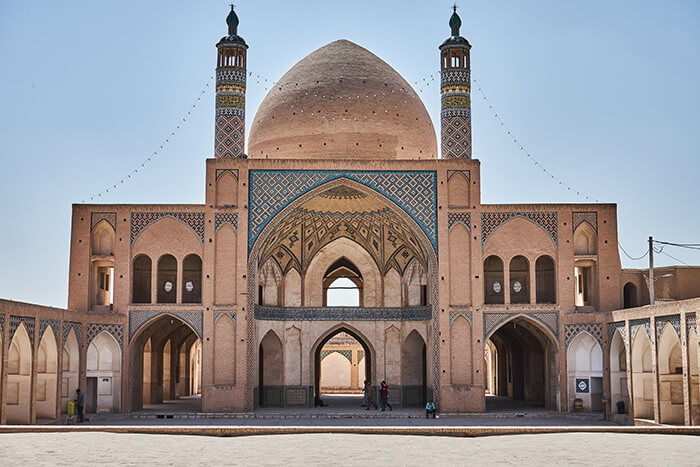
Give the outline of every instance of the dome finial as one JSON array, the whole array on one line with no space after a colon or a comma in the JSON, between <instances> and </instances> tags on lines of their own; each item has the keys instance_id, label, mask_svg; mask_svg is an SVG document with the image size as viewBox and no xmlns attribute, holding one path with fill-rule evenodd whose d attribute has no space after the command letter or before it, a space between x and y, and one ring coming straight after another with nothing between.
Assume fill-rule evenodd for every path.
<instances>
[{"instance_id":1,"label":"dome finial","mask_svg":"<svg viewBox=\"0 0 700 467\"><path fill-rule=\"evenodd\" d=\"M228 26L228 32L229 36L233 36L237 35L237 28L239 24L239 19L234 10L235 5L232 2L231 6L231 10L229 14L226 19L226 22Z\"/></svg>"},{"instance_id":2,"label":"dome finial","mask_svg":"<svg viewBox=\"0 0 700 467\"><path fill-rule=\"evenodd\" d=\"M450 19L449 24L451 28L451 36L459 36L459 30L462 24L459 16L456 12L457 8L456 2L453 6L453 13Z\"/></svg>"}]
</instances>

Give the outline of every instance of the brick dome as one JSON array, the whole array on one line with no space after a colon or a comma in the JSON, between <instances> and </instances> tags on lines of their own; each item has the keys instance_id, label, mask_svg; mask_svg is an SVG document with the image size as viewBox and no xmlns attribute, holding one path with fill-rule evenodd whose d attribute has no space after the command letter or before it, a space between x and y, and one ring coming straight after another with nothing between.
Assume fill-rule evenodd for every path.
<instances>
[{"instance_id":1,"label":"brick dome","mask_svg":"<svg viewBox=\"0 0 700 467\"><path fill-rule=\"evenodd\" d=\"M254 118L249 137L248 154L250 158L315 159L437 159L437 144L435 131L425 107L415 91L391 66L367 50L347 40L339 40L322 47L301 60L286 73L264 99Z\"/></svg>"}]
</instances>

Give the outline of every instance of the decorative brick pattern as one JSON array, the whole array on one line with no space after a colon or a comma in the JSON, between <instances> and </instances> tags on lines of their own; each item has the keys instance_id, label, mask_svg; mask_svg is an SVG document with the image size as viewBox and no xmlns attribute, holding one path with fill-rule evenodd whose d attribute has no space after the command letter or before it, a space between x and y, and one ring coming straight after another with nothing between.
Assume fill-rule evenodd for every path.
<instances>
[{"instance_id":1,"label":"decorative brick pattern","mask_svg":"<svg viewBox=\"0 0 700 467\"><path fill-rule=\"evenodd\" d=\"M138 330L154 318L168 315L178 318L190 326L196 333L201 340L202 336L202 311L180 311L170 312L148 311L131 311L129 314L129 340L131 341Z\"/></svg>"},{"instance_id":2,"label":"decorative brick pattern","mask_svg":"<svg viewBox=\"0 0 700 467\"><path fill-rule=\"evenodd\" d=\"M447 173L447 179L448 183L452 176L458 173L462 174L466 179L467 181L471 181L470 176L470 171L468 170L448 170Z\"/></svg>"},{"instance_id":3,"label":"decorative brick pattern","mask_svg":"<svg viewBox=\"0 0 700 467\"><path fill-rule=\"evenodd\" d=\"M615 332L619 330L621 336L625 344L628 345L627 339L625 321L621 322L614 322L608 324L608 344L611 346Z\"/></svg>"},{"instance_id":4,"label":"decorative brick pattern","mask_svg":"<svg viewBox=\"0 0 700 467\"><path fill-rule=\"evenodd\" d=\"M25 317L10 315L10 322L9 337L8 346L9 346L13 338L16 331L20 325L20 324L24 323L26 329L33 348L34 344L35 322L35 317Z\"/></svg>"},{"instance_id":5,"label":"decorative brick pattern","mask_svg":"<svg viewBox=\"0 0 700 467\"><path fill-rule=\"evenodd\" d=\"M38 338L40 343L44 333L48 327L51 327L55 338L60 338L60 320L52 319L39 319L39 334ZM56 343L60 345L60 341Z\"/></svg>"},{"instance_id":6,"label":"decorative brick pattern","mask_svg":"<svg viewBox=\"0 0 700 467\"><path fill-rule=\"evenodd\" d=\"M216 72L216 109L215 132L215 158L233 158L244 157L245 125L245 106L246 74L244 68L219 68Z\"/></svg>"},{"instance_id":7,"label":"decorative brick pattern","mask_svg":"<svg viewBox=\"0 0 700 467\"><path fill-rule=\"evenodd\" d=\"M453 212L448 212L447 216L448 228L448 233L455 224L461 224L466 227L468 231L471 231L471 212L463 212L451 211Z\"/></svg>"},{"instance_id":8,"label":"decorative brick pattern","mask_svg":"<svg viewBox=\"0 0 700 467\"><path fill-rule=\"evenodd\" d=\"M91 215L91 231L103 220L109 223L116 232L116 212L92 212Z\"/></svg>"},{"instance_id":9,"label":"decorative brick pattern","mask_svg":"<svg viewBox=\"0 0 700 467\"><path fill-rule=\"evenodd\" d=\"M568 349L569 345L578 334L585 332L591 335L598 343L602 350L603 345L602 338L602 324L596 323L589 323L587 324L568 324L564 326L565 348Z\"/></svg>"},{"instance_id":10,"label":"decorative brick pattern","mask_svg":"<svg viewBox=\"0 0 700 467\"><path fill-rule=\"evenodd\" d=\"M655 318L656 330L657 338L657 342L660 341L662 333L666 326L666 323L670 323L672 326L680 342L681 338L680 319L680 315L674 315L672 316L660 316Z\"/></svg>"},{"instance_id":11,"label":"decorative brick pattern","mask_svg":"<svg viewBox=\"0 0 700 467\"><path fill-rule=\"evenodd\" d=\"M550 330L557 340L559 335L559 312L539 312L531 313L509 312L497 312L491 313L485 312L483 316L484 323L483 327L484 331L484 342L499 327L504 323L516 317L521 316L529 317L540 323Z\"/></svg>"},{"instance_id":12,"label":"decorative brick pattern","mask_svg":"<svg viewBox=\"0 0 700 467\"><path fill-rule=\"evenodd\" d=\"M687 333L689 334L691 330L693 330L697 333L696 315L697 314L694 313L690 314L686 314L686 323ZM2 329L0 326L0 330Z\"/></svg>"},{"instance_id":13,"label":"decorative brick pattern","mask_svg":"<svg viewBox=\"0 0 700 467\"><path fill-rule=\"evenodd\" d=\"M284 307L255 305L255 318L259 320L288 321L422 321L431 319L431 306L395 307Z\"/></svg>"},{"instance_id":14,"label":"decorative brick pattern","mask_svg":"<svg viewBox=\"0 0 700 467\"><path fill-rule=\"evenodd\" d=\"M0 336L4 336L4 330L5 316L4 314L0 314Z\"/></svg>"},{"instance_id":15,"label":"decorative brick pattern","mask_svg":"<svg viewBox=\"0 0 700 467\"><path fill-rule=\"evenodd\" d=\"M650 321L647 317L642 319L635 319L629 321L630 327L630 343L633 343L635 338L636 334L640 327L643 327L645 332L646 332L650 343L652 342L652 336L650 324Z\"/></svg>"},{"instance_id":16,"label":"decorative brick pattern","mask_svg":"<svg viewBox=\"0 0 700 467\"><path fill-rule=\"evenodd\" d=\"M471 324L469 325L473 325L473 318L472 311L468 310L464 311L460 310L450 310L449 313L449 323L451 326L453 322L457 317L461 316L465 318Z\"/></svg>"},{"instance_id":17,"label":"decorative brick pattern","mask_svg":"<svg viewBox=\"0 0 700 467\"><path fill-rule=\"evenodd\" d=\"M472 158L471 108L471 99L470 95L471 83L469 70L445 70L441 72L441 150L442 158Z\"/></svg>"},{"instance_id":18,"label":"decorative brick pattern","mask_svg":"<svg viewBox=\"0 0 700 467\"><path fill-rule=\"evenodd\" d=\"M230 317L233 320L234 324L237 324L237 313L234 311L215 311L213 314L213 323L216 324L217 320L223 316L226 315Z\"/></svg>"},{"instance_id":19,"label":"decorative brick pattern","mask_svg":"<svg viewBox=\"0 0 700 467\"><path fill-rule=\"evenodd\" d=\"M238 213L232 212L227 212L225 213L215 213L214 218L215 216L215 232L217 232L222 225L227 224L231 226L238 233Z\"/></svg>"},{"instance_id":20,"label":"decorative brick pattern","mask_svg":"<svg viewBox=\"0 0 700 467\"><path fill-rule=\"evenodd\" d=\"M521 217L530 220L542 228L550 237L558 247L558 217L557 212L481 212L482 242L482 248L490 235L500 226L507 221L516 217Z\"/></svg>"},{"instance_id":21,"label":"decorative brick pattern","mask_svg":"<svg viewBox=\"0 0 700 467\"><path fill-rule=\"evenodd\" d=\"M598 228L597 217L597 212L585 211L587 212L572 212L572 232L576 230L576 229L581 223L586 222L597 232Z\"/></svg>"},{"instance_id":22,"label":"decorative brick pattern","mask_svg":"<svg viewBox=\"0 0 700 467\"><path fill-rule=\"evenodd\" d=\"M232 174L235 178L237 181L239 176L238 171L238 169L216 169L216 180L218 180L224 173L228 173Z\"/></svg>"},{"instance_id":23,"label":"decorative brick pattern","mask_svg":"<svg viewBox=\"0 0 700 467\"><path fill-rule=\"evenodd\" d=\"M131 219L130 231L131 239L131 246L143 230L151 224L165 217L170 217L180 221L192 229L203 244L204 242L204 228L205 212L131 212Z\"/></svg>"},{"instance_id":24,"label":"decorative brick pattern","mask_svg":"<svg viewBox=\"0 0 700 467\"><path fill-rule=\"evenodd\" d=\"M82 325L80 322L64 321L63 324L63 329L62 342L65 343L70 333L71 329L73 329L79 346L80 346L82 339Z\"/></svg>"},{"instance_id":25,"label":"decorative brick pattern","mask_svg":"<svg viewBox=\"0 0 700 467\"><path fill-rule=\"evenodd\" d=\"M90 323L89 323L87 325L87 345L89 346L93 339L103 332L109 333L119 344L120 348L124 349L124 326L121 324Z\"/></svg>"},{"instance_id":26,"label":"decorative brick pattern","mask_svg":"<svg viewBox=\"0 0 700 467\"><path fill-rule=\"evenodd\" d=\"M343 356L351 363L352 363L352 351L350 350L321 350L320 355L320 360L322 360L329 355L333 353L337 353Z\"/></svg>"},{"instance_id":27,"label":"decorative brick pattern","mask_svg":"<svg viewBox=\"0 0 700 467\"><path fill-rule=\"evenodd\" d=\"M310 190L333 180L344 178L355 181L376 191L395 203L411 217L425 233L437 254L437 202L436 173L432 171L371 171L367 172L353 171L297 171L275 170L251 170L249 189L249 232L248 245L250 250L266 225L283 209L296 199Z\"/></svg>"}]
</instances>

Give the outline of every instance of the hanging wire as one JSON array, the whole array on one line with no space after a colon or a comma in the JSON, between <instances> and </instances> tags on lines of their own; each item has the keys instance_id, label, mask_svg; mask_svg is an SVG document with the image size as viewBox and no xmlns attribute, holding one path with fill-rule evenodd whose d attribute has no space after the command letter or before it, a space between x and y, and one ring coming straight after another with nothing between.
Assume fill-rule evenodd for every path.
<instances>
[{"instance_id":1,"label":"hanging wire","mask_svg":"<svg viewBox=\"0 0 700 467\"><path fill-rule=\"evenodd\" d=\"M642 256L638 257L634 257L630 256L622 246L620 242L618 240L618 245L622 252L630 259L635 261L644 259L648 254L648 249Z\"/></svg>"},{"instance_id":2,"label":"hanging wire","mask_svg":"<svg viewBox=\"0 0 700 467\"><path fill-rule=\"evenodd\" d=\"M210 76L205 85L192 104L189 109L183 116L175 127L159 146L159 147L132 170L119 180L119 182L113 184L107 188L81 201L86 204L87 200L93 201L105 194L115 190L120 186L127 182L138 173L140 168L144 168L148 164L155 158L162 153L163 149L170 143L171 139L179 133L186 122L194 109L196 109L202 97L210 86L211 81L214 79L214 75Z\"/></svg>"}]
</instances>

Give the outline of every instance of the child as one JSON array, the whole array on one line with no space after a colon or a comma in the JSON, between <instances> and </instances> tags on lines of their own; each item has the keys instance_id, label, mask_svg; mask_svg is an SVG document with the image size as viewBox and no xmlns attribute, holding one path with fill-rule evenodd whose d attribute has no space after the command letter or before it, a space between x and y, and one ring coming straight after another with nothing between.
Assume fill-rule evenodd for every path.
<instances>
[{"instance_id":1,"label":"child","mask_svg":"<svg viewBox=\"0 0 700 467\"><path fill-rule=\"evenodd\" d=\"M433 416L433 418L436 418L436 412L434 403L432 401L428 401L426 405L426 419L429 418L429 414Z\"/></svg>"}]
</instances>

